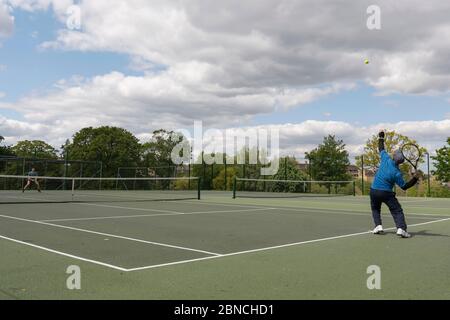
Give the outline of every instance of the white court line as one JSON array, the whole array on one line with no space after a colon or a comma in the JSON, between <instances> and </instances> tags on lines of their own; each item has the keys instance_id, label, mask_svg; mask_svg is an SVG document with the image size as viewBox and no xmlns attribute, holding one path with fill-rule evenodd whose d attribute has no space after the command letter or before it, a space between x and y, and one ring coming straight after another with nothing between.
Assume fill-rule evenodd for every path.
<instances>
[{"instance_id":1,"label":"white court line","mask_svg":"<svg viewBox=\"0 0 450 320\"><path fill-rule=\"evenodd\" d=\"M195 200L182 200L176 201L176 203L185 202L192 203L190 204L210 205L217 205L229 207L248 208L260 208L265 206L263 205L244 205L232 204L220 202L214 200L202 199L201 201Z\"/></svg>"},{"instance_id":2,"label":"white court line","mask_svg":"<svg viewBox=\"0 0 450 320\"><path fill-rule=\"evenodd\" d=\"M142 208L128 207L112 205L108 205L89 203L72 203L70 204L76 205L80 205L91 206L100 207L111 208L127 210L136 211L149 211L153 212L155 211L172 213L177 214L188 214L184 212L173 211L169 210L165 210ZM258 206L260 207L254 206L244 206L247 208L256 209L260 209L269 208L266 206ZM210 212L212 211L205 211L205 213ZM192 203L197 204L201 202L196 203L194 202ZM178 201L176 202L180 202L182 201ZM243 210L238 210L241 211Z\"/></svg>"},{"instance_id":3,"label":"white court line","mask_svg":"<svg viewBox=\"0 0 450 320\"><path fill-rule=\"evenodd\" d=\"M422 202L429 202L435 200L433 199L428 199L430 198L424 199L420 199L408 200L408 199L404 197L402 198L403 197L398 197L403 203L407 203Z\"/></svg>"},{"instance_id":4,"label":"white court line","mask_svg":"<svg viewBox=\"0 0 450 320\"><path fill-rule=\"evenodd\" d=\"M0 217L15 220L33 223L45 225L60 228L72 230L82 232L100 235L115 238L127 240L137 242L149 244L166 247L183 250L196 252L205 254L217 256L221 254L185 247L156 242L139 239L122 236L105 233L89 230L72 227L54 224L46 222L39 221L26 219L3 215L0 215Z\"/></svg>"},{"instance_id":5,"label":"white court line","mask_svg":"<svg viewBox=\"0 0 450 320\"><path fill-rule=\"evenodd\" d=\"M36 220L42 222L54 222L75 221L86 221L93 220L116 219L136 218L145 217L169 216L180 215L190 215L205 214L228 213L233 213L252 212L272 210L276 210L278 208L260 208L256 209L236 210L209 211L194 212L180 213L157 214L139 215L112 216L97 217L77 218L58 219L44 220Z\"/></svg>"},{"instance_id":6,"label":"white court line","mask_svg":"<svg viewBox=\"0 0 450 320\"><path fill-rule=\"evenodd\" d=\"M294 207L289 206L283 207L279 207L251 206L249 207L255 209L241 210L236 210L236 212L250 212L255 211L278 210L287 210L292 211L299 212L303 209L309 209L316 210L313 214L331 214L354 215L366 215L361 213L355 212L350 209L327 208L305 207L306 206ZM137 208L109 205L105 205L88 203L73 203L75 204L119 209L135 211L160 211L156 209ZM439 214L411 213L406 213L406 216L410 215L413 216L424 216L422 217L414 217L414 219L420 219L424 220L431 219L425 217L436 217L440 218L446 215ZM233 212L231 211L210 211L189 213L177 212L174 211L173 214L160 214L148 215L149 216L179 215L184 214L197 214L210 213ZM71 221L74 219L55 219L53 220L41 220L48 222ZM86 218L83 220L98 220L95 218ZM171 213L171 211L165 210L161 210L161 212L167 212ZM370 217L370 211L366 214ZM140 215L143 217L148 216L146 215ZM103 218L106 219L114 219L112 218ZM219 205L223 205L222 203L218 203ZM134 216L139 218L139 215ZM338 211L336 212L329 212L331 211Z\"/></svg>"},{"instance_id":7,"label":"white court line","mask_svg":"<svg viewBox=\"0 0 450 320\"><path fill-rule=\"evenodd\" d=\"M33 247L57 254L83 261L89 262L125 272L129 272L138 271L162 267L176 265L205 260L215 259L225 257L270 250L287 247L332 240L356 236L370 234L370 231L362 232L332 237L324 238L293 243L282 245L263 248L243 251L226 254L217 254L211 257L207 257L180 261L170 263L147 266L127 269L93 260L69 254L44 247L28 243L18 240L6 237L0 235L0 238L25 245ZM444 219L411 225L410 227L420 226L450 220L450 218ZM24 219L17 218L0 215L4 217L27 221ZM387 230L394 230L397 228L388 228ZM37 223L36 221L28 220L28 221ZM63 226L53 225L59 227Z\"/></svg>"},{"instance_id":8,"label":"white court line","mask_svg":"<svg viewBox=\"0 0 450 320\"><path fill-rule=\"evenodd\" d=\"M127 210L137 211L156 212L165 212L171 214L183 214L183 212L175 211L172 210L158 209L142 208L128 207L112 205L106 205L90 203L78 203L74 202L76 203L70 203L73 205L81 205L88 206L101 207L118 209Z\"/></svg>"},{"instance_id":9,"label":"white court line","mask_svg":"<svg viewBox=\"0 0 450 320\"><path fill-rule=\"evenodd\" d=\"M80 198L84 197L87 198L92 196L95 197L106 197L104 196L110 197L126 199L129 199L129 201L124 200L121 202L132 202L137 200L144 201L148 200L149 201L155 200L159 200L158 197L154 198L130 194L131 195L121 195L121 191L115 191L111 192L107 190L104 194L100 193L89 193L91 192L85 193L81 192L77 193L75 191L74 196L75 198L80 197ZM162 195L164 194L171 195L175 194L169 192L163 193L159 192L154 194L158 195ZM167 201L177 200L178 199L167 199ZM189 197L186 196L183 200L187 200ZM128 192L134 192L132 191L125 191ZM180 202L182 200L180 199L179 199ZM160 200L163 201L165 200Z\"/></svg>"},{"instance_id":10,"label":"white court line","mask_svg":"<svg viewBox=\"0 0 450 320\"><path fill-rule=\"evenodd\" d=\"M192 259L169 263L133 268L126 270L129 272L138 271L156 268L175 265L184 264L192 262L214 259L233 256L264 251L266 251L288 247L307 244L326 241L339 239L363 235L371 234L371 231L365 231L367 232L362 232L331 237L292 243L281 245L249 250L224 254L217 256ZM436 223L440 222L449 221L450 217L445 219L443 219L427 222L410 225L409 227L413 227ZM396 230L396 228L388 228L384 230Z\"/></svg>"},{"instance_id":11,"label":"white court line","mask_svg":"<svg viewBox=\"0 0 450 320\"><path fill-rule=\"evenodd\" d=\"M242 205L216 202L212 201L212 202L206 201L208 200L203 201L188 199L181 200L176 200L176 202L170 201L171 203L179 203L184 202L197 205L218 205L227 207L248 208L260 208L264 206L260 205ZM17 196L8 196L7 198L17 199L19 200L24 199L28 200L39 201L43 203L52 203L52 201L59 201L56 199L52 199L45 201L40 198L23 197ZM78 202L66 201L71 204L86 205L96 205L91 203L82 203ZM136 208L135 210L148 211L154 211L151 209ZM131 207L121 207L124 209L127 209ZM97 205L102 206L108 207L105 205ZM170 212L168 209L164 211ZM159 203L164 202L163 200ZM127 201L122 201L125 202ZM132 202L134 201L129 201Z\"/></svg>"},{"instance_id":12,"label":"white court line","mask_svg":"<svg viewBox=\"0 0 450 320\"><path fill-rule=\"evenodd\" d=\"M142 208L124 207L121 206L103 205L91 203L82 203L72 202L68 201L69 204L76 205L83 205L94 206L110 208L115 208L131 210L139 211L156 212L163 212L181 214L181 212L171 210L159 209ZM15 198L14 196L15 199L24 199L28 200L41 201L41 202L42 204L51 203L51 201L58 201L56 200L52 200L42 201L42 199L37 198L23 197L19 197ZM9 197L9 198L13 198L14 197Z\"/></svg>"},{"instance_id":13,"label":"white court line","mask_svg":"<svg viewBox=\"0 0 450 320\"><path fill-rule=\"evenodd\" d=\"M28 200L38 201L44 203L50 203L50 201L55 201L57 200L37 198L28 197L10 196L5 196L5 198L21 200L23 199ZM9 203L4 203L7 204Z\"/></svg>"},{"instance_id":14,"label":"white court line","mask_svg":"<svg viewBox=\"0 0 450 320\"><path fill-rule=\"evenodd\" d=\"M326 214L349 215L362 216L366 216L371 218L371 212L363 213L355 212L350 210L338 209L315 209L318 211L314 212L304 212L302 211L303 207L298 208L290 207L279 207L275 209L286 211L290 211L297 212L305 214L320 214L324 215ZM437 220L447 215L420 214L406 213L405 216L412 215L416 216L417 214L417 217L412 217L412 219L427 220L428 220L432 219ZM333 211L346 211L344 212L331 212ZM309 210L314 208L303 208ZM421 216L430 216L430 218L424 217ZM431 218L434 216L438 217L440 218Z\"/></svg>"},{"instance_id":15,"label":"white court line","mask_svg":"<svg viewBox=\"0 0 450 320\"><path fill-rule=\"evenodd\" d=\"M21 244L29 246L60 255L91 263L107 267L125 272L129 270L124 268L94 260L90 259L84 258L83 257L65 253L64 252L51 249L41 246L14 239L0 235L0 239L2 239Z\"/></svg>"},{"instance_id":16,"label":"white court line","mask_svg":"<svg viewBox=\"0 0 450 320\"><path fill-rule=\"evenodd\" d=\"M299 206L293 207L295 206L290 206L276 207L276 209L299 209L297 210L306 209L311 209L319 211L328 211L333 210L331 211L348 212L353 212L357 213L362 211L355 211L355 209L350 209L330 208L326 208L310 207L304 206L301 204L297 205ZM408 210L404 210L405 212L405 216L412 215L424 216L431 217L437 217L439 218L447 216L446 214L436 214L420 213L408 212ZM351 204L349 205L358 206L363 206L360 204ZM369 210L368 212L369 216L371 213ZM259 206L263 208L264 205ZM217 204L222 204L218 202ZM430 209L434 209L436 208L432 208Z\"/></svg>"}]
</instances>

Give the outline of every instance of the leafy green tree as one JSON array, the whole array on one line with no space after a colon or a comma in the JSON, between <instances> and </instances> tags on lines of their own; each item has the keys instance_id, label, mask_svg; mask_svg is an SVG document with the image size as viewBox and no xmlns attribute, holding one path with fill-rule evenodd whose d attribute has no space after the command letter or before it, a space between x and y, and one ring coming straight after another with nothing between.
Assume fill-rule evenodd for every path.
<instances>
[{"instance_id":1,"label":"leafy green tree","mask_svg":"<svg viewBox=\"0 0 450 320\"><path fill-rule=\"evenodd\" d=\"M321 180L328 181L345 181L351 179L351 176L348 174L347 169L350 164L349 159L349 155L345 148L345 143L341 140L337 140L334 135L328 135L318 147L312 151L305 154L311 165L311 171L313 179L321 181Z\"/></svg>"},{"instance_id":2,"label":"leafy green tree","mask_svg":"<svg viewBox=\"0 0 450 320\"><path fill-rule=\"evenodd\" d=\"M450 197L450 189L446 184L436 180L432 179L431 182L431 197L439 197L446 198Z\"/></svg>"},{"instance_id":3,"label":"leafy green tree","mask_svg":"<svg viewBox=\"0 0 450 320\"><path fill-rule=\"evenodd\" d=\"M51 159L57 159L58 157L57 151L55 148L43 141L37 140L30 141L25 139L24 141L20 141L15 145L11 148L14 154L19 157L28 158Z\"/></svg>"},{"instance_id":4,"label":"leafy green tree","mask_svg":"<svg viewBox=\"0 0 450 320\"><path fill-rule=\"evenodd\" d=\"M367 141L364 150L364 166L375 170L379 167L380 159L378 148L378 133L376 133ZM399 149L403 145L408 143L412 143L416 144L418 142L408 137L395 132L396 131L385 131L385 150L390 154ZM402 172L407 173L410 169L408 164L404 163L401 167ZM361 165L361 157L357 157L356 163L359 168ZM421 153L424 154L428 151L424 148L419 146ZM420 161L420 163L423 163L423 157Z\"/></svg>"},{"instance_id":5,"label":"leafy green tree","mask_svg":"<svg viewBox=\"0 0 450 320\"><path fill-rule=\"evenodd\" d=\"M436 156L431 157L434 161L434 165L436 169L433 173L437 178L439 181L446 182L450 181L450 136L447 140L447 146L445 146L437 150L436 151Z\"/></svg>"},{"instance_id":6,"label":"leafy green tree","mask_svg":"<svg viewBox=\"0 0 450 320\"><path fill-rule=\"evenodd\" d=\"M222 153L212 154L213 155L204 154L204 159L210 156L216 159L223 159L222 162L225 163L225 159L227 159L227 188L230 188L230 183L232 183L234 176L242 178L253 178L257 179L260 178L262 164L249 164L250 156L250 152L256 152L256 149L250 150L247 146L238 152L238 155L228 156ZM202 184L205 189L210 189L223 190L225 187L225 165L217 163L211 164L207 164L206 161L202 161L202 155L199 155L195 163L192 167L192 176L202 177ZM246 164L240 164L242 160Z\"/></svg>"},{"instance_id":7,"label":"leafy green tree","mask_svg":"<svg viewBox=\"0 0 450 320\"><path fill-rule=\"evenodd\" d=\"M208 164L202 160L202 155L199 155L195 163L192 167L192 175L198 177L202 177L202 185L204 189L212 189L217 187L219 190L223 189L223 186L219 186L217 182L214 185L214 180L218 177L221 171L224 170L224 166L216 163L212 164ZM223 154L213 154L209 155L218 159L221 155L223 158ZM204 156L206 157L206 153Z\"/></svg>"},{"instance_id":8,"label":"leafy green tree","mask_svg":"<svg viewBox=\"0 0 450 320\"><path fill-rule=\"evenodd\" d=\"M216 190L232 190L234 181L233 181L235 176L237 175L237 169L233 167L228 167L225 173L225 169L225 168L221 169L217 176L213 179L213 189ZM225 175L226 173L226 179L226 186L225 183Z\"/></svg>"},{"instance_id":9,"label":"leafy green tree","mask_svg":"<svg viewBox=\"0 0 450 320\"><path fill-rule=\"evenodd\" d=\"M291 157L287 157L279 159L279 169L277 173L269 179L276 180L280 180L303 181L307 181L308 179L307 175L300 170L297 162L295 158ZM274 182L269 184L270 191L275 192L302 192L306 191L302 183L292 183L278 182Z\"/></svg>"},{"instance_id":10,"label":"leafy green tree","mask_svg":"<svg viewBox=\"0 0 450 320\"><path fill-rule=\"evenodd\" d=\"M179 143L183 141L184 136L173 131L169 131L162 129L153 132L152 137L149 142L142 144L141 149L143 160L143 166L155 168L155 174L158 176L167 176L170 171L167 167L178 165L173 163L172 158L172 152Z\"/></svg>"},{"instance_id":11,"label":"leafy green tree","mask_svg":"<svg viewBox=\"0 0 450 320\"><path fill-rule=\"evenodd\" d=\"M122 128L106 126L95 128L90 127L82 129L73 136L73 141L65 147L68 159L79 159L87 161L101 161L103 164L103 176L108 177L115 176L119 167L127 167L138 166L140 162L140 155L141 147L137 138L130 132Z\"/></svg>"},{"instance_id":12,"label":"leafy green tree","mask_svg":"<svg viewBox=\"0 0 450 320\"><path fill-rule=\"evenodd\" d=\"M12 147L1 145L4 141L6 139L2 136L0 136L0 156L14 156L14 153L11 148Z\"/></svg>"}]
</instances>

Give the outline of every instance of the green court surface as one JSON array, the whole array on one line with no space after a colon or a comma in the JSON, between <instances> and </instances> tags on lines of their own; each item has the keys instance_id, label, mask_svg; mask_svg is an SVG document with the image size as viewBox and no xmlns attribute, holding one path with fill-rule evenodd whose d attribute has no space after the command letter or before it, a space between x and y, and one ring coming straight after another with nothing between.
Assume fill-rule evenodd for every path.
<instances>
[{"instance_id":1,"label":"green court surface","mask_svg":"<svg viewBox=\"0 0 450 320\"><path fill-rule=\"evenodd\" d=\"M266 199L232 199L230 192L204 192L202 200L127 202L0 204L0 299L269 299L450 299L450 199L401 198L412 239L399 239L393 229L378 237L367 232L373 228L368 197L357 197ZM66 285L68 267L73 265L81 267L81 290L69 290ZM381 290L367 289L367 267L377 265L381 271ZM383 212L385 229L393 227L392 219L385 206Z\"/></svg>"}]
</instances>

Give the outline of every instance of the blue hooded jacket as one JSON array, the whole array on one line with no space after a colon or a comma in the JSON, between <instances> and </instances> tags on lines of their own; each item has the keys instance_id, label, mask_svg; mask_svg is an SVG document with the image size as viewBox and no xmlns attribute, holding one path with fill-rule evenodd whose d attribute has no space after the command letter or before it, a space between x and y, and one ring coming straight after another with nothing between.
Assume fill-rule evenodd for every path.
<instances>
[{"instance_id":1,"label":"blue hooded jacket","mask_svg":"<svg viewBox=\"0 0 450 320\"><path fill-rule=\"evenodd\" d=\"M385 150L382 150L380 153L381 160L379 168L376 174L373 182L371 188L377 190L390 191L392 192L396 183L400 188L404 189L406 185L401 171L398 166Z\"/></svg>"}]
</instances>

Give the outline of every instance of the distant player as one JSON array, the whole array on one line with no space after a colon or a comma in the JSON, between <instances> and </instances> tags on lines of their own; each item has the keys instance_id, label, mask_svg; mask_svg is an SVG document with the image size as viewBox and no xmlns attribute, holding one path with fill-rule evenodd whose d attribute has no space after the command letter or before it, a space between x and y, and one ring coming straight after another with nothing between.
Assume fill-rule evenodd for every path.
<instances>
[{"instance_id":1,"label":"distant player","mask_svg":"<svg viewBox=\"0 0 450 320\"><path fill-rule=\"evenodd\" d=\"M381 216L381 207L382 203L387 205L394 219L397 229L397 235L403 238L410 238L411 236L407 231L407 227L403 210L393 191L393 189L396 183L401 189L406 190L417 184L418 178L417 171L409 182L405 183L399 167L405 160L401 151L398 150L393 153L392 158L389 155L385 150L384 144L385 132L379 132L379 149L381 161L379 167L372 184L370 194L372 215L376 227L373 231L374 234L383 234L383 230Z\"/></svg>"},{"instance_id":2,"label":"distant player","mask_svg":"<svg viewBox=\"0 0 450 320\"><path fill-rule=\"evenodd\" d=\"M38 172L36 171L34 167L33 167L31 171L28 174L27 184L23 187L22 192L23 192L30 187L32 183L36 184L36 185L38 192L41 192L40 185L38 180L36 177L38 176Z\"/></svg>"}]
</instances>

